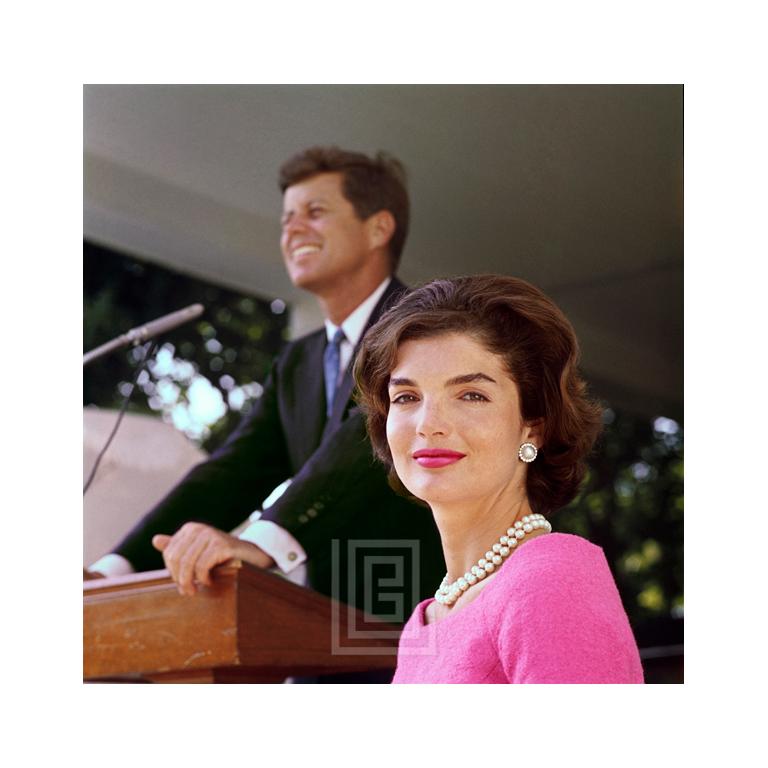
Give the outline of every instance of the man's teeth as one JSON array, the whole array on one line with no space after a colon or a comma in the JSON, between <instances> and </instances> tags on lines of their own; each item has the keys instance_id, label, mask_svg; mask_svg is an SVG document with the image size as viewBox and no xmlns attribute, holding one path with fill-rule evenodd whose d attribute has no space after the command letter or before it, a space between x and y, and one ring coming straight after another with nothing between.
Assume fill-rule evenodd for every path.
<instances>
[{"instance_id":1,"label":"man's teeth","mask_svg":"<svg viewBox=\"0 0 768 768\"><path fill-rule=\"evenodd\" d=\"M302 246L294 250L292 253L294 257L299 257L319 250L319 247L314 245L308 245L306 246Z\"/></svg>"}]
</instances>

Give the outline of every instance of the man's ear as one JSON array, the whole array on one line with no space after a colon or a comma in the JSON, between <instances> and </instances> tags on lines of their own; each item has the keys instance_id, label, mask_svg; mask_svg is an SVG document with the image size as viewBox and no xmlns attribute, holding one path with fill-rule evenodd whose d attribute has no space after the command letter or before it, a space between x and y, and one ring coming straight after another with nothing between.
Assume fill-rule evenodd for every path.
<instances>
[{"instance_id":1,"label":"man's ear","mask_svg":"<svg viewBox=\"0 0 768 768\"><path fill-rule=\"evenodd\" d=\"M393 214L387 210L382 210L373 214L366 220L371 248L383 248L387 247L396 229L396 223Z\"/></svg>"}]
</instances>

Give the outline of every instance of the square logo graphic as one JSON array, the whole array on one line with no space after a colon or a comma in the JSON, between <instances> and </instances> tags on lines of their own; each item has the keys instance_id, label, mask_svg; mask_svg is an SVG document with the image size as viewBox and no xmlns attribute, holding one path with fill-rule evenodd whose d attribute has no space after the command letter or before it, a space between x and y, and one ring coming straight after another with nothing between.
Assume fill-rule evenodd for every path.
<instances>
[{"instance_id":1,"label":"square logo graphic","mask_svg":"<svg viewBox=\"0 0 768 768\"><path fill-rule=\"evenodd\" d=\"M419 601L420 545L419 540L349 540L343 543L337 539L332 541L332 654L381 655L391 652L394 661L401 627L409 617L413 606ZM363 641L385 641L364 646ZM353 607L350 603L356 603L361 609Z\"/></svg>"}]
</instances>

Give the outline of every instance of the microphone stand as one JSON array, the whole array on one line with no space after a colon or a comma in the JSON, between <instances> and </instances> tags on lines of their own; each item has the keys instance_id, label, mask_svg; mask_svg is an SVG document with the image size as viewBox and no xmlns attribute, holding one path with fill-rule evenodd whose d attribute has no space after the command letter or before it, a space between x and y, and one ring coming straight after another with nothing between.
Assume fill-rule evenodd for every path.
<instances>
[{"instance_id":1,"label":"microphone stand","mask_svg":"<svg viewBox=\"0 0 768 768\"><path fill-rule=\"evenodd\" d=\"M201 315L204 310L203 304L194 304L185 308L169 314L130 331L100 346L84 355L83 362L84 366L118 349L132 344L135 346L175 328ZM157 343L146 343L141 363L137 368L129 391L125 396L113 429L104 446L98 455L90 474L83 488L83 496L92 483L102 458L113 439L118 429L127 408L129 400L135 388L139 376L157 347Z\"/></svg>"},{"instance_id":2,"label":"microphone stand","mask_svg":"<svg viewBox=\"0 0 768 768\"><path fill-rule=\"evenodd\" d=\"M130 345L136 346L145 341L175 328L201 315L205 309L199 302L133 329L85 354L82 361L84 367L90 363L114 351Z\"/></svg>"}]
</instances>

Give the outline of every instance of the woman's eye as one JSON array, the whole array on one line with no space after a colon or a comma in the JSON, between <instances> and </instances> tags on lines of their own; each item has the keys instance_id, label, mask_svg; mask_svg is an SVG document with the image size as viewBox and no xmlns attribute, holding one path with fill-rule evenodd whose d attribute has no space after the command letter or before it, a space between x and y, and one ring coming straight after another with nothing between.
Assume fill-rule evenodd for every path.
<instances>
[{"instance_id":1,"label":"woman's eye","mask_svg":"<svg viewBox=\"0 0 768 768\"><path fill-rule=\"evenodd\" d=\"M473 402L487 402L489 399L482 394L478 392L469 392L462 394L461 399Z\"/></svg>"},{"instance_id":2,"label":"woman's eye","mask_svg":"<svg viewBox=\"0 0 768 768\"><path fill-rule=\"evenodd\" d=\"M415 402L417 399L415 395L408 393L405 393L398 395L391 400L392 404L406 404L411 402Z\"/></svg>"}]
</instances>

